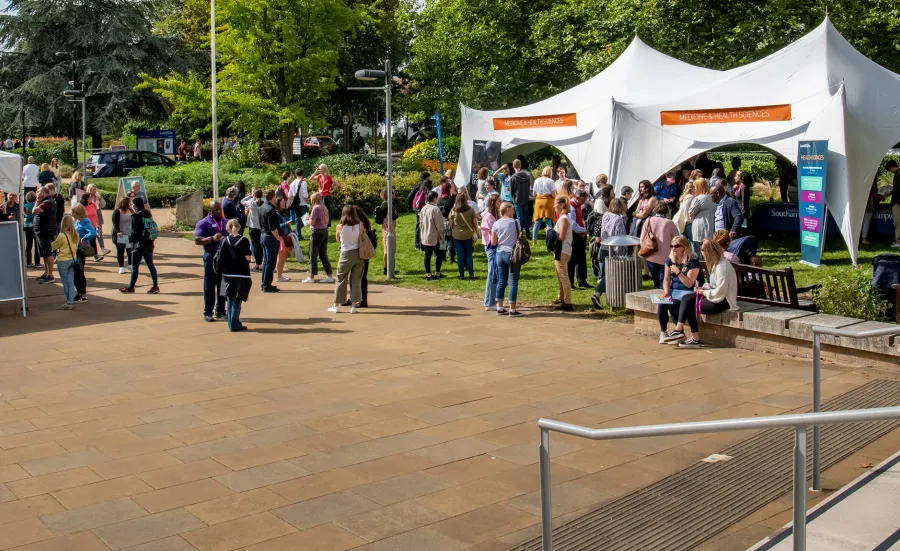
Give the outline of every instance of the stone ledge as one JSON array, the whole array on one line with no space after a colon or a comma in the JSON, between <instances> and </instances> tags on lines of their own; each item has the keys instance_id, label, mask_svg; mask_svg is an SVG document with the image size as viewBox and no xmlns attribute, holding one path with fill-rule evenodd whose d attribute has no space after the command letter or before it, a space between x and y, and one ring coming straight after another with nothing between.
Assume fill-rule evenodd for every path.
<instances>
[{"instance_id":1,"label":"stone ledge","mask_svg":"<svg viewBox=\"0 0 900 551\"><path fill-rule=\"evenodd\" d=\"M700 329L706 342L710 336L719 344L802 357L811 357L813 327L818 326L859 330L866 330L895 327L894 324L875 322L780 307L773 307L740 301L741 310L736 312L730 311L711 316L703 316L702 322L707 326ZM841 363L884 364L896 369L900 364L900 336L869 339L857 339L822 335L823 352L830 349L828 356ZM635 332L653 335L659 334L656 322L657 306L651 302L650 295L661 291L651 290L626 294L626 307L635 311Z\"/></svg>"}]
</instances>

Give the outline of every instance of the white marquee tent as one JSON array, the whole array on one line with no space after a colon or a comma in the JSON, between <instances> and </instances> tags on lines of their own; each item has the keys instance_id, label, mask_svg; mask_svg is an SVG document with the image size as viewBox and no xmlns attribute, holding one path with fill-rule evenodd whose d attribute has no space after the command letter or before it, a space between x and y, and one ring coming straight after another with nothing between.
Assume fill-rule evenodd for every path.
<instances>
[{"instance_id":1,"label":"white marquee tent","mask_svg":"<svg viewBox=\"0 0 900 551\"><path fill-rule=\"evenodd\" d=\"M463 108L463 139L459 173L467 178L471 165L469 151L473 140L502 138L503 150L524 149L529 142L549 143L561 149L584 178L606 171L617 188L653 178L704 151L730 143L758 143L795 162L799 140L829 139L829 158L826 203L841 231L855 261L865 204L871 183L885 152L900 139L900 77L869 60L850 45L827 19L818 27L798 41L757 62L722 73L686 65L653 50L636 40L610 68L582 85L531 106L499 112L479 112ZM576 113L579 127L540 128L517 131L512 135L494 130L491 118L540 116L545 120L562 113ZM691 83L687 86L664 86L666 82ZM610 114L600 105L608 99ZM586 87L597 80L591 92Z\"/></svg>"},{"instance_id":2,"label":"white marquee tent","mask_svg":"<svg viewBox=\"0 0 900 551\"><path fill-rule=\"evenodd\" d=\"M647 104L686 94L685 86L671 86L666 83L702 82L719 76L721 72L690 65L658 52L636 37L621 56L602 72L578 86L531 105L496 111L481 111L462 106L462 141L456 180L467 183L471 178L474 141L492 141L501 143L502 163L520 154L527 154L551 144L562 151L580 174L596 174L609 171L613 118L615 101Z\"/></svg>"}]
</instances>

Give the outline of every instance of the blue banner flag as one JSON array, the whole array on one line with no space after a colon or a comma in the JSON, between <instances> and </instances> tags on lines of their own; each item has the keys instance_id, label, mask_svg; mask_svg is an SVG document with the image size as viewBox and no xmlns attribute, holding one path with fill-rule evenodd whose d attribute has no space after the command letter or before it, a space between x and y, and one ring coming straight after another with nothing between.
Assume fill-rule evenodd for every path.
<instances>
[{"instance_id":1,"label":"blue banner flag","mask_svg":"<svg viewBox=\"0 0 900 551\"><path fill-rule=\"evenodd\" d=\"M798 174L798 182L800 194L799 215L801 247L801 262L818 267L821 263L821 257L825 233L827 209L825 203L825 197L827 180L828 140L799 141L797 160Z\"/></svg>"}]
</instances>

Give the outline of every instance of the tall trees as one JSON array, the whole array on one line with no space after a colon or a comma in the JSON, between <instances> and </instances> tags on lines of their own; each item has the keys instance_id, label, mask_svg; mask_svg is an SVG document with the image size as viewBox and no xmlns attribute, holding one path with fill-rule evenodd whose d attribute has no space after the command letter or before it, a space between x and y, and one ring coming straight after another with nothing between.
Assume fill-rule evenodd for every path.
<instances>
[{"instance_id":1,"label":"tall trees","mask_svg":"<svg viewBox=\"0 0 900 551\"><path fill-rule=\"evenodd\" d=\"M361 14L341 0L219 0L216 5L218 78L218 107L223 118L229 119L237 130L256 136L277 131L284 161L292 160L292 137L295 128L323 123L331 93L336 87L338 57L347 36L358 24ZM166 98L173 108L175 117L189 118L208 126L210 95L206 77L196 73L181 74L173 73L163 78L142 75L144 82L139 88L152 90Z\"/></svg>"},{"instance_id":2,"label":"tall trees","mask_svg":"<svg viewBox=\"0 0 900 551\"><path fill-rule=\"evenodd\" d=\"M900 73L900 5L894 0L832 0L814 5L801 0L687 0L675 2L668 0L428 0L411 18L413 39L409 71L418 84L425 110L438 109L451 124L458 115L458 102L482 109L510 107L542 99L589 78L609 65L637 35L654 48L692 64L718 69L727 69L758 60L806 34L821 23L827 10L834 24L857 49L885 67ZM659 82L659 86L687 86L691 83Z\"/></svg>"},{"instance_id":3,"label":"tall trees","mask_svg":"<svg viewBox=\"0 0 900 551\"><path fill-rule=\"evenodd\" d=\"M25 55L7 56L0 78L9 88L0 98L0 123L21 129L20 114L24 114L29 131L67 136L71 130L71 108L61 93L69 86L73 62L78 86L86 84L88 130L98 147L102 132L118 129L130 118L158 119L166 116L165 106L153 94L137 92L133 89L139 70L155 76L173 70L184 70L187 65L185 57L177 54L178 41L156 35L151 30L156 16L151 4L145 1L90 0L63 3L55 0L10 0L13 14L0 15L0 41L3 50L20 52ZM55 52L67 52L68 58L57 56Z\"/></svg>"}]
</instances>

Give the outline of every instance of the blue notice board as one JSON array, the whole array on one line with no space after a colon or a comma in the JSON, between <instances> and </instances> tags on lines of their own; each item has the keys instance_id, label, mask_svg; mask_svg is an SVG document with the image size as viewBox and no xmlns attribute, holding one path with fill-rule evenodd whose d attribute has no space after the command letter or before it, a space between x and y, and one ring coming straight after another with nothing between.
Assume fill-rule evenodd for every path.
<instances>
[{"instance_id":1,"label":"blue notice board","mask_svg":"<svg viewBox=\"0 0 900 551\"><path fill-rule=\"evenodd\" d=\"M827 180L828 140L799 141L797 160L799 189L800 193L799 214L801 249L801 262L815 266L820 266L826 225L827 224L825 198Z\"/></svg>"}]
</instances>

